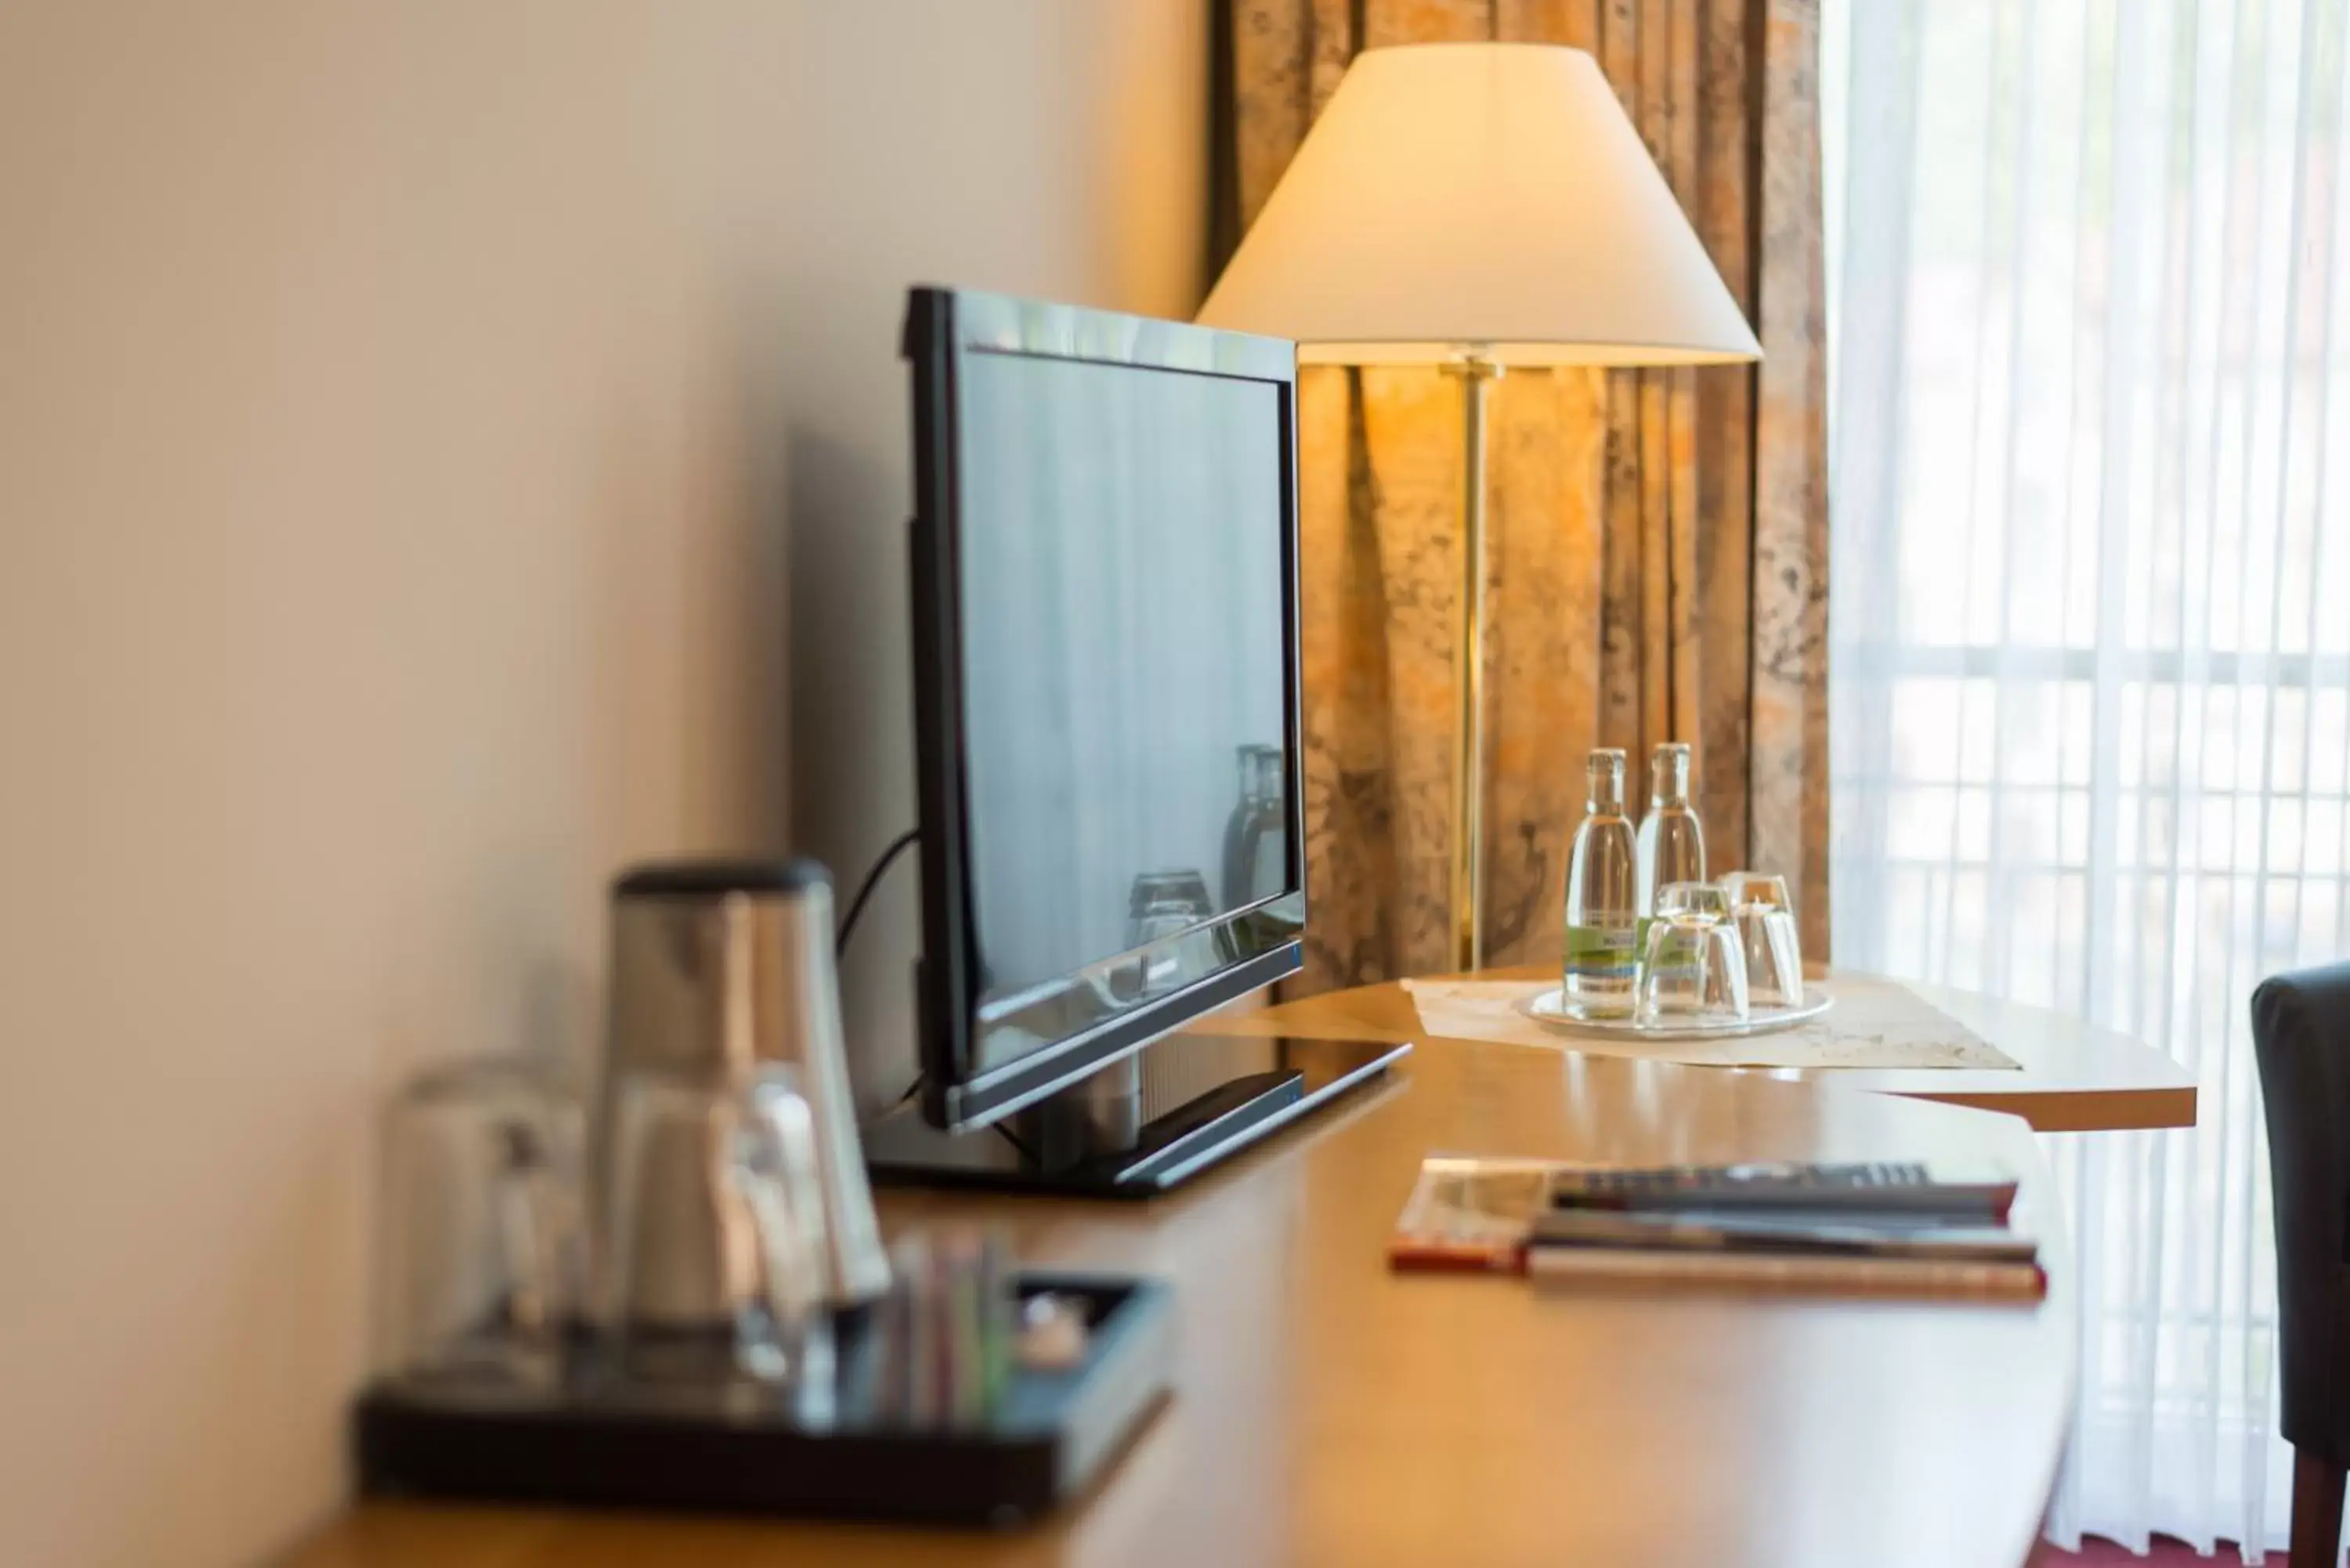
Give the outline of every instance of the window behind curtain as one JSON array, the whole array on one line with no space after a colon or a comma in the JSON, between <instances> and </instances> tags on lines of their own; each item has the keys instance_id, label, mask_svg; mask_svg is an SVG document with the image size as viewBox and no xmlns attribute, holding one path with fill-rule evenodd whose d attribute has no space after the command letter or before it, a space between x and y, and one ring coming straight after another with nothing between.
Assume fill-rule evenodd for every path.
<instances>
[{"instance_id":1,"label":"window behind curtain","mask_svg":"<svg viewBox=\"0 0 2350 1568\"><path fill-rule=\"evenodd\" d=\"M2289 1486L2275 1422L2272 1234L2246 1001L2263 974L2350 953L2350 228L2344 172L2345 0L1825 0L1823 75L1831 327L1833 895L1839 962L1981 989L2083 1015L2143 1038L2196 1070L2203 1107L2195 1131L2052 1138L2083 1270L2082 1412L2055 1531L2281 1542Z\"/></svg>"}]
</instances>

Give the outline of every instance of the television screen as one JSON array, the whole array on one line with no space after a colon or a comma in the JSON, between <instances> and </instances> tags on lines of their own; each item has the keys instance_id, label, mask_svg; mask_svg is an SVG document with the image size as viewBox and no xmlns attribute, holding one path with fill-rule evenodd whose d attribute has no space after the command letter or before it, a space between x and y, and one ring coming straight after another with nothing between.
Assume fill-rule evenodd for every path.
<instances>
[{"instance_id":1,"label":"television screen","mask_svg":"<svg viewBox=\"0 0 2350 1568\"><path fill-rule=\"evenodd\" d=\"M959 383L960 589L970 889L980 1014L1020 1007L1091 964L1192 931L1295 888L1285 836L1284 742L1287 722L1283 388L1262 380L1016 353L966 354ZM1017 1053L1020 1038L1003 1036L995 1054Z\"/></svg>"}]
</instances>

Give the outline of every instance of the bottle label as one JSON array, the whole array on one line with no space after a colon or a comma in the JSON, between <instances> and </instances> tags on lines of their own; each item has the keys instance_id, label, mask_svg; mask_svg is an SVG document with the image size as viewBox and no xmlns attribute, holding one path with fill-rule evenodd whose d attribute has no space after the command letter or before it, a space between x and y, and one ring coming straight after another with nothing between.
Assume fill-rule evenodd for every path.
<instances>
[{"instance_id":1,"label":"bottle label","mask_svg":"<svg viewBox=\"0 0 2350 1568\"><path fill-rule=\"evenodd\" d=\"M1635 971L1637 929L1631 925L1609 926L1569 925L1565 935L1565 968L1569 974L1583 979L1631 981Z\"/></svg>"}]
</instances>

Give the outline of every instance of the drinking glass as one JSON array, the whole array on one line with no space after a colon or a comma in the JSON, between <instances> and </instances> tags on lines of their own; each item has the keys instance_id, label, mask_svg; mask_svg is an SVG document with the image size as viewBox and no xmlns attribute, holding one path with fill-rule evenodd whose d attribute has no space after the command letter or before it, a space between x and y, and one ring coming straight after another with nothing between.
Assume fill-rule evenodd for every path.
<instances>
[{"instance_id":1,"label":"drinking glass","mask_svg":"<svg viewBox=\"0 0 2350 1568\"><path fill-rule=\"evenodd\" d=\"M584 1112L566 1081L550 1068L517 1059L476 1059L432 1067L410 1081L389 1107L382 1231L385 1262L379 1361L394 1376L532 1386L548 1386L561 1376L564 1342L584 1303L583 1161Z\"/></svg>"},{"instance_id":2,"label":"drinking glass","mask_svg":"<svg viewBox=\"0 0 2350 1568\"><path fill-rule=\"evenodd\" d=\"M1731 901L1731 919L1737 928L1748 973L1750 999L1756 1005L1795 1006L1802 1004L1804 993L1799 932L1784 877L1756 872L1736 872L1722 878L1722 886Z\"/></svg>"},{"instance_id":3,"label":"drinking glass","mask_svg":"<svg viewBox=\"0 0 2350 1568\"><path fill-rule=\"evenodd\" d=\"M1699 881L1668 883L1658 891L1655 913L1659 918L1678 914L1698 916L1719 921L1729 919L1732 906L1730 897L1720 884Z\"/></svg>"},{"instance_id":4,"label":"drinking glass","mask_svg":"<svg viewBox=\"0 0 2350 1568\"><path fill-rule=\"evenodd\" d=\"M1746 870L1728 873L1718 881L1732 905L1760 903L1793 911L1794 904L1784 877L1779 875Z\"/></svg>"},{"instance_id":5,"label":"drinking glass","mask_svg":"<svg viewBox=\"0 0 2350 1568\"><path fill-rule=\"evenodd\" d=\"M1643 1023L1673 1020L1742 1020L1749 1014L1746 969L1735 929L1715 917L1701 912L1681 911L1659 916L1649 924L1637 987L1636 1016Z\"/></svg>"},{"instance_id":6,"label":"drinking glass","mask_svg":"<svg viewBox=\"0 0 2350 1568\"><path fill-rule=\"evenodd\" d=\"M651 1380L723 1381L732 1377L811 1389L829 1384L832 1368L831 1321L824 1307L826 1223L813 1116L790 1068L771 1065L743 1075L642 1070L626 1075L614 1091L609 1230L601 1318L628 1376Z\"/></svg>"}]
</instances>

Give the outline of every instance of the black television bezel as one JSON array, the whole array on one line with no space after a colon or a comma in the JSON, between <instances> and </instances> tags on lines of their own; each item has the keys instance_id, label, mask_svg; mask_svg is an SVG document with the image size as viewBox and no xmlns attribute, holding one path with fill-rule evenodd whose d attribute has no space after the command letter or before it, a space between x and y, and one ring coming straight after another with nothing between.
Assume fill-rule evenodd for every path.
<instances>
[{"instance_id":1,"label":"black television bezel","mask_svg":"<svg viewBox=\"0 0 2350 1568\"><path fill-rule=\"evenodd\" d=\"M1305 898L1299 605L1295 350L1290 341L975 291L923 286L910 290L902 348L912 379L915 510L909 534L924 952L918 969L918 1023L923 1118L941 1129L983 1127L1133 1053L1196 1017L1280 980L1301 968ZM980 1003L968 857L971 829L964 746L960 589L959 380L964 357L978 353L1061 358L1265 382L1276 388L1280 434L1284 688L1284 771L1289 815L1289 892L1205 924L1235 956L1165 993L1150 995L1052 1044L986 1067L974 1040ZM1153 948L1115 960L1149 964ZM1195 942L1198 929L1160 946Z\"/></svg>"}]
</instances>

